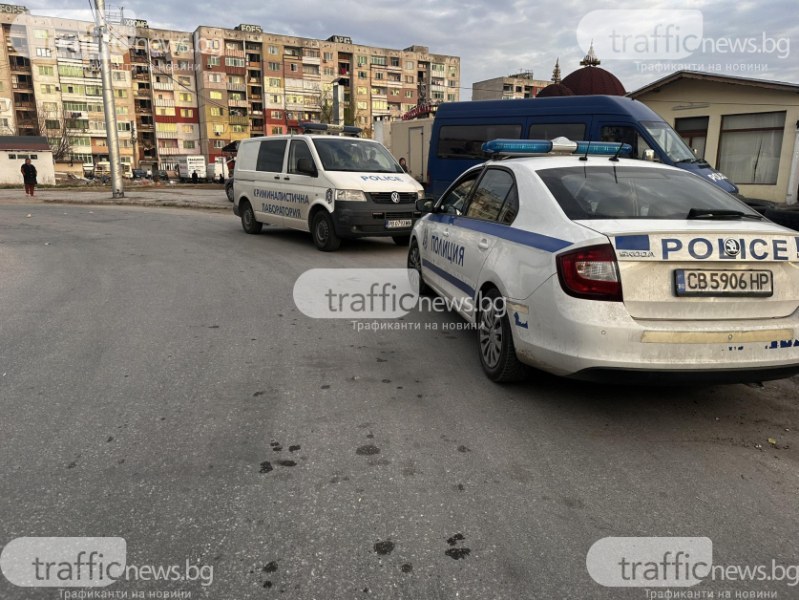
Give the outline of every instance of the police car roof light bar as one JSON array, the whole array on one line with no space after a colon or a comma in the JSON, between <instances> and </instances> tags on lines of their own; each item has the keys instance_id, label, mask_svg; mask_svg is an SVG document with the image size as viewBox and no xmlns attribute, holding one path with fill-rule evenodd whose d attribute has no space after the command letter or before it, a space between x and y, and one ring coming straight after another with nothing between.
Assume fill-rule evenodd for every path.
<instances>
[{"instance_id":1,"label":"police car roof light bar","mask_svg":"<svg viewBox=\"0 0 799 600\"><path fill-rule=\"evenodd\" d=\"M494 156L529 156L553 153L564 154L599 155L612 156L622 154L628 155L632 153L632 147L628 144L624 144L616 142L597 142L581 141L575 142L562 137L551 140L542 140L496 139L485 142L481 147L484 153Z\"/></svg>"},{"instance_id":2,"label":"police car roof light bar","mask_svg":"<svg viewBox=\"0 0 799 600\"><path fill-rule=\"evenodd\" d=\"M362 132L361 128L353 126L321 123L304 122L300 123L303 133L316 133L339 134L358 136Z\"/></svg>"}]
</instances>

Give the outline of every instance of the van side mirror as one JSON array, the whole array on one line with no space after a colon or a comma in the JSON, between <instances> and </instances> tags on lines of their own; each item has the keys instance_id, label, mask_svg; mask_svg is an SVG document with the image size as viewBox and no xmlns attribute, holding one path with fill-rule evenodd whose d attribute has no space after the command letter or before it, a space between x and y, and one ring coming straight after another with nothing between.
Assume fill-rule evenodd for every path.
<instances>
[{"instance_id":1,"label":"van side mirror","mask_svg":"<svg viewBox=\"0 0 799 600\"><path fill-rule=\"evenodd\" d=\"M318 177L318 172L314 163L312 159L306 158L300 158L297 162L297 171L301 174L308 175L314 177Z\"/></svg>"},{"instance_id":2,"label":"van side mirror","mask_svg":"<svg viewBox=\"0 0 799 600\"><path fill-rule=\"evenodd\" d=\"M431 198L424 198L416 201L416 210L423 213L430 213L434 212L434 208L435 200Z\"/></svg>"},{"instance_id":3,"label":"van side mirror","mask_svg":"<svg viewBox=\"0 0 799 600\"><path fill-rule=\"evenodd\" d=\"M653 162L655 159L655 154L654 150L650 149L645 149L643 152L643 160Z\"/></svg>"}]
</instances>

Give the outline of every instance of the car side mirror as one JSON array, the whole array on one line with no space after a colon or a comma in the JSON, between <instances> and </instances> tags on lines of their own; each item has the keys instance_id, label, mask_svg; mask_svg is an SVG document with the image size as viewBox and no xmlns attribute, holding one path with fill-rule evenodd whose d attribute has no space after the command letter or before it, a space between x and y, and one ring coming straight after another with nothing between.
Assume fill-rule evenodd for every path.
<instances>
[{"instance_id":1,"label":"car side mirror","mask_svg":"<svg viewBox=\"0 0 799 600\"><path fill-rule=\"evenodd\" d=\"M424 198L416 201L416 210L423 213L430 213L434 212L434 200L429 198Z\"/></svg>"},{"instance_id":2,"label":"car side mirror","mask_svg":"<svg viewBox=\"0 0 799 600\"><path fill-rule=\"evenodd\" d=\"M302 174L308 175L314 177L318 177L318 172L314 163L312 159L306 158L300 158L297 162L297 171Z\"/></svg>"},{"instance_id":3,"label":"car side mirror","mask_svg":"<svg viewBox=\"0 0 799 600\"><path fill-rule=\"evenodd\" d=\"M647 149L643 151L643 160L653 162L655 159L655 154L654 150L650 149Z\"/></svg>"}]
</instances>

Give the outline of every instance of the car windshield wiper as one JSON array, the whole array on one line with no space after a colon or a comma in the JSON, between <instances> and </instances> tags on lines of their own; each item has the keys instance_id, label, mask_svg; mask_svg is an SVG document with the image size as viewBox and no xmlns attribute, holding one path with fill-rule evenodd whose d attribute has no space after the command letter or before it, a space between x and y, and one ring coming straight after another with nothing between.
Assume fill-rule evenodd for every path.
<instances>
[{"instance_id":1,"label":"car windshield wiper","mask_svg":"<svg viewBox=\"0 0 799 600\"><path fill-rule=\"evenodd\" d=\"M765 217L757 213L753 214L735 210L717 209L705 209L691 208L686 218L691 219L727 220L738 219L750 219L761 220Z\"/></svg>"},{"instance_id":2,"label":"car windshield wiper","mask_svg":"<svg viewBox=\"0 0 799 600\"><path fill-rule=\"evenodd\" d=\"M699 158L694 157L692 158L687 158L676 161L675 165L676 164L690 163L692 164L696 163L701 162Z\"/></svg>"}]
</instances>

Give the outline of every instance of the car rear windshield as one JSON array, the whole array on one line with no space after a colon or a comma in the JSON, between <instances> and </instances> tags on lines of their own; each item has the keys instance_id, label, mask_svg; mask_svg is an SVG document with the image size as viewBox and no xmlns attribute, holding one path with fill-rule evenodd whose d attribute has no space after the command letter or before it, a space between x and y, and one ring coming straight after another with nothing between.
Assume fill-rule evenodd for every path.
<instances>
[{"instance_id":1,"label":"car rear windshield","mask_svg":"<svg viewBox=\"0 0 799 600\"><path fill-rule=\"evenodd\" d=\"M747 215L759 215L744 203L720 189L715 185L685 171L641 167L609 166L596 167L584 166L576 166L538 170L538 174L568 217L573 220L592 219L686 219L691 211L738 211Z\"/></svg>"},{"instance_id":2,"label":"car rear windshield","mask_svg":"<svg viewBox=\"0 0 799 600\"><path fill-rule=\"evenodd\" d=\"M370 172L377 173L400 173L404 172L392 155L381 144L352 138L326 136L314 138L313 142L319 156L326 171Z\"/></svg>"}]
</instances>

